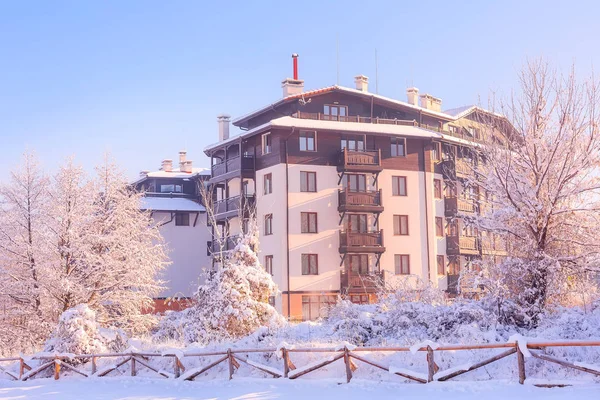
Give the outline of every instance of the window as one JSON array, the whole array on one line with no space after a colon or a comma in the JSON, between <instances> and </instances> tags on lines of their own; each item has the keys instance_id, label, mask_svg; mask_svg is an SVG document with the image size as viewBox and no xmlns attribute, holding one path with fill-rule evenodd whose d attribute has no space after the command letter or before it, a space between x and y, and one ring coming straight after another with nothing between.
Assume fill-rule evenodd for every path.
<instances>
[{"instance_id":1,"label":"window","mask_svg":"<svg viewBox=\"0 0 600 400\"><path fill-rule=\"evenodd\" d=\"M460 264L458 259L454 257L450 258L449 257L448 270L448 275L459 275L460 273Z\"/></svg>"},{"instance_id":2,"label":"window","mask_svg":"<svg viewBox=\"0 0 600 400\"><path fill-rule=\"evenodd\" d=\"M459 132L459 128L457 126L449 125L448 126L448 131L453 134L458 134Z\"/></svg>"},{"instance_id":3,"label":"window","mask_svg":"<svg viewBox=\"0 0 600 400\"><path fill-rule=\"evenodd\" d=\"M395 274L398 275L409 275L410 273L410 259L409 255L401 254L395 254L394 256L395 270Z\"/></svg>"},{"instance_id":4,"label":"window","mask_svg":"<svg viewBox=\"0 0 600 400\"><path fill-rule=\"evenodd\" d=\"M395 215L393 216L394 220L394 235L407 235L409 234L408 223L408 216L406 215Z\"/></svg>"},{"instance_id":5,"label":"window","mask_svg":"<svg viewBox=\"0 0 600 400\"><path fill-rule=\"evenodd\" d=\"M162 184L164 185L160 185L160 192L163 193L182 193L182 185L176 184L166 184L168 185Z\"/></svg>"},{"instance_id":6,"label":"window","mask_svg":"<svg viewBox=\"0 0 600 400\"><path fill-rule=\"evenodd\" d=\"M272 149L272 140L270 132L262 135L262 152L263 154L267 154L271 153Z\"/></svg>"},{"instance_id":7,"label":"window","mask_svg":"<svg viewBox=\"0 0 600 400\"><path fill-rule=\"evenodd\" d=\"M311 212L301 212L301 233L317 233L317 213Z\"/></svg>"},{"instance_id":8,"label":"window","mask_svg":"<svg viewBox=\"0 0 600 400\"><path fill-rule=\"evenodd\" d=\"M271 214L266 214L264 218L264 234L267 235L271 235L273 232L273 215Z\"/></svg>"},{"instance_id":9,"label":"window","mask_svg":"<svg viewBox=\"0 0 600 400\"><path fill-rule=\"evenodd\" d=\"M364 254L351 254L346 256L346 266L347 270L356 275L368 275L368 255Z\"/></svg>"},{"instance_id":10,"label":"window","mask_svg":"<svg viewBox=\"0 0 600 400\"><path fill-rule=\"evenodd\" d=\"M337 297L330 295L326 296L320 295L302 295L302 316L304 321L311 320L315 320L324 317L326 317L330 308L335 305L337 301Z\"/></svg>"},{"instance_id":11,"label":"window","mask_svg":"<svg viewBox=\"0 0 600 400\"><path fill-rule=\"evenodd\" d=\"M472 127L468 127L467 130L472 137L476 139L480 139L480 131L478 128Z\"/></svg>"},{"instance_id":12,"label":"window","mask_svg":"<svg viewBox=\"0 0 600 400\"><path fill-rule=\"evenodd\" d=\"M264 195L266 195L272 193L272 174L270 173L264 175L263 179Z\"/></svg>"},{"instance_id":13,"label":"window","mask_svg":"<svg viewBox=\"0 0 600 400\"><path fill-rule=\"evenodd\" d=\"M441 154L442 156L441 149L441 143L439 142L433 142L432 156L432 160L435 161L441 161Z\"/></svg>"},{"instance_id":14,"label":"window","mask_svg":"<svg viewBox=\"0 0 600 400\"><path fill-rule=\"evenodd\" d=\"M324 120L346 121L347 113L347 106L341 105L324 105Z\"/></svg>"},{"instance_id":15,"label":"window","mask_svg":"<svg viewBox=\"0 0 600 400\"><path fill-rule=\"evenodd\" d=\"M189 213L176 213L175 216L175 225L178 226L189 226Z\"/></svg>"},{"instance_id":16,"label":"window","mask_svg":"<svg viewBox=\"0 0 600 400\"><path fill-rule=\"evenodd\" d=\"M406 177L402 176L392 176L393 194L393 196L407 196Z\"/></svg>"},{"instance_id":17,"label":"window","mask_svg":"<svg viewBox=\"0 0 600 400\"><path fill-rule=\"evenodd\" d=\"M300 151L316 151L316 132L312 131L300 131L299 138Z\"/></svg>"},{"instance_id":18,"label":"window","mask_svg":"<svg viewBox=\"0 0 600 400\"><path fill-rule=\"evenodd\" d=\"M364 136L346 136L341 138L341 148L342 150L346 148L350 151L365 151L365 141Z\"/></svg>"},{"instance_id":19,"label":"window","mask_svg":"<svg viewBox=\"0 0 600 400\"><path fill-rule=\"evenodd\" d=\"M436 232L436 236L441 237L445 236L444 235L443 218L441 217L435 217Z\"/></svg>"},{"instance_id":20,"label":"window","mask_svg":"<svg viewBox=\"0 0 600 400\"><path fill-rule=\"evenodd\" d=\"M451 236L453 237L458 236L458 224L456 220L452 220L448 223L447 228L447 236Z\"/></svg>"},{"instance_id":21,"label":"window","mask_svg":"<svg viewBox=\"0 0 600 400\"><path fill-rule=\"evenodd\" d=\"M442 187L441 180L439 179L434 179L434 197L437 199L441 199L442 197Z\"/></svg>"},{"instance_id":22,"label":"window","mask_svg":"<svg viewBox=\"0 0 600 400\"><path fill-rule=\"evenodd\" d=\"M265 271L271 275L273 275L273 257L272 255L268 255L266 256L265 257Z\"/></svg>"},{"instance_id":23,"label":"window","mask_svg":"<svg viewBox=\"0 0 600 400\"><path fill-rule=\"evenodd\" d=\"M349 232L354 233L367 233L367 214L350 214L347 219L348 223L347 228Z\"/></svg>"},{"instance_id":24,"label":"window","mask_svg":"<svg viewBox=\"0 0 600 400\"><path fill-rule=\"evenodd\" d=\"M301 171L300 174L300 191L303 192L315 192L317 191L316 184L316 172Z\"/></svg>"},{"instance_id":25,"label":"window","mask_svg":"<svg viewBox=\"0 0 600 400\"><path fill-rule=\"evenodd\" d=\"M343 188L348 189L352 192L362 192L366 191L366 175L360 174L346 174L343 183Z\"/></svg>"},{"instance_id":26,"label":"window","mask_svg":"<svg viewBox=\"0 0 600 400\"><path fill-rule=\"evenodd\" d=\"M369 304L369 296L367 295L351 295L350 297L350 301L355 304Z\"/></svg>"},{"instance_id":27,"label":"window","mask_svg":"<svg viewBox=\"0 0 600 400\"><path fill-rule=\"evenodd\" d=\"M275 296L269 296L268 300L268 304L272 306L273 307L275 307Z\"/></svg>"},{"instance_id":28,"label":"window","mask_svg":"<svg viewBox=\"0 0 600 400\"><path fill-rule=\"evenodd\" d=\"M406 156L406 139L404 138L391 138L391 156L394 157Z\"/></svg>"},{"instance_id":29,"label":"window","mask_svg":"<svg viewBox=\"0 0 600 400\"><path fill-rule=\"evenodd\" d=\"M438 255L437 258L437 274L440 275L445 275L445 259L443 255Z\"/></svg>"},{"instance_id":30,"label":"window","mask_svg":"<svg viewBox=\"0 0 600 400\"><path fill-rule=\"evenodd\" d=\"M302 275L318 275L318 254L301 254L302 270Z\"/></svg>"}]
</instances>

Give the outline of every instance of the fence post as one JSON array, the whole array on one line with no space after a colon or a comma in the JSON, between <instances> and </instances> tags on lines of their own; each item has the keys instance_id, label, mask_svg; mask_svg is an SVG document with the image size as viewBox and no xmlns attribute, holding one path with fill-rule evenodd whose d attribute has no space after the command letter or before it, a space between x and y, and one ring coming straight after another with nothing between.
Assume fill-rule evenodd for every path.
<instances>
[{"instance_id":1,"label":"fence post","mask_svg":"<svg viewBox=\"0 0 600 400\"><path fill-rule=\"evenodd\" d=\"M227 351L228 356L229 374L229 380L231 380L233 376L234 370L233 360L233 356L231 352L231 351L230 347Z\"/></svg>"},{"instance_id":2,"label":"fence post","mask_svg":"<svg viewBox=\"0 0 600 400\"><path fill-rule=\"evenodd\" d=\"M287 378L288 378L289 371L288 358L288 353L286 349L284 348L282 348L282 354L284 365L284 377Z\"/></svg>"},{"instance_id":3,"label":"fence post","mask_svg":"<svg viewBox=\"0 0 600 400\"><path fill-rule=\"evenodd\" d=\"M25 364L24 361L22 357L20 357L19 362L20 362L19 371L19 380L21 380L24 373L25 366L23 365Z\"/></svg>"},{"instance_id":4,"label":"fence post","mask_svg":"<svg viewBox=\"0 0 600 400\"><path fill-rule=\"evenodd\" d=\"M351 381L352 377L352 372L351 368L349 352L346 346L344 348L344 359L346 370L347 383L349 383Z\"/></svg>"},{"instance_id":5,"label":"fence post","mask_svg":"<svg viewBox=\"0 0 600 400\"><path fill-rule=\"evenodd\" d=\"M434 379L435 368L434 357L434 353L432 348L428 344L427 349L427 353L428 373L428 382L432 382Z\"/></svg>"},{"instance_id":6,"label":"fence post","mask_svg":"<svg viewBox=\"0 0 600 400\"><path fill-rule=\"evenodd\" d=\"M98 357L94 356L92 358L92 375L94 375L97 371L97 358Z\"/></svg>"},{"instance_id":7,"label":"fence post","mask_svg":"<svg viewBox=\"0 0 600 400\"><path fill-rule=\"evenodd\" d=\"M176 354L174 357L174 372L175 378L179 378L180 376L180 371L179 360Z\"/></svg>"},{"instance_id":8,"label":"fence post","mask_svg":"<svg viewBox=\"0 0 600 400\"><path fill-rule=\"evenodd\" d=\"M525 363L524 356L519 347L518 340L515 344L516 349L517 353L518 368L519 376L519 382L520 384L524 384L525 378L526 380L525 367Z\"/></svg>"},{"instance_id":9,"label":"fence post","mask_svg":"<svg viewBox=\"0 0 600 400\"><path fill-rule=\"evenodd\" d=\"M56 358L55 356L54 365L54 379L57 380L59 379L61 367L60 361L57 356Z\"/></svg>"},{"instance_id":10,"label":"fence post","mask_svg":"<svg viewBox=\"0 0 600 400\"><path fill-rule=\"evenodd\" d=\"M130 359L131 365L131 376L136 376L136 362L132 352L132 354Z\"/></svg>"}]
</instances>

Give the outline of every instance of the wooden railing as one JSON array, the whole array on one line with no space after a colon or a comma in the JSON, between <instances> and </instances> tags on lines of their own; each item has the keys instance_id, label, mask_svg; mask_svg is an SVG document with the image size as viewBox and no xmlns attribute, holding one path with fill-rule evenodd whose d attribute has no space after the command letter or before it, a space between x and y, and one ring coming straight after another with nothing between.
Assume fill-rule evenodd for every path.
<instances>
[{"instance_id":1,"label":"wooden railing","mask_svg":"<svg viewBox=\"0 0 600 400\"><path fill-rule=\"evenodd\" d=\"M217 164L212 165L212 177L223 175L227 173L241 170L250 170L254 168L254 163L253 165L254 157L251 155L244 155L242 156L236 156L225 160Z\"/></svg>"},{"instance_id":2,"label":"wooden railing","mask_svg":"<svg viewBox=\"0 0 600 400\"><path fill-rule=\"evenodd\" d=\"M230 251L234 250L240 239L240 235L235 235L233 236L229 236L220 240L216 240L207 242L208 246L209 254L213 254L218 253L222 250L223 251Z\"/></svg>"},{"instance_id":3,"label":"wooden railing","mask_svg":"<svg viewBox=\"0 0 600 400\"><path fill-rule=\"evenodd\" d=\"M479 240L477 237L465 236L446 236L446 242L447 250L454 253L458 251L467 253L472 254L479 252Z\"/></svg>"},{"instance_id":4,"label":"wooden railing","mask_svg":"<svg viewBox=\"0 0 600 400\"><path fill-rule=\"evenodd\" d=\"M350 382L361 363L368 365L406 379L423 384L436 381L443 382L498 361L514 354L516 358L515 368L519 383L523 384L526 379L526 359L535 359L600 377L600 372L597 368L581 362L564 360L546 354L547 349L569 347L600 347L600 341L525 341L517 337L514 342L504 343L441 345L429 341L418 343L411 347L355 347L347 344L326 348L285 348L224 349L219 351L140 352L74 355L70 354L38 355L0 359L0 372L10 379L25 381L42 375L43 371L52 371L55 381L63 377L65 371L85 377L105 377L114 372L121 374L125 372L134 377L142 370L151 372L163 378L191 381L220 364L225 363L228 376L231 380L242 363L273 378L295 379L343 359L346 382ZM378 353L410 353L423 354L421 359L426 373L421 373L385 362L375 357ZM448 366L442 371L437 362L443 362L443 358L435 356L443 352L456 352L467 351L473 356L479 351L496 349L501 351L465 365ZM329 354L328 356L309 364L296 366L292 358L301 353ZM251 359L252 354L276 355L277 365L264 365ZM157 359L168 359L172 367L167 370L152 364ZM192 368L185 360L199 358L207 361L200 367ZM553 386L549 383L543 383L544 387ZM40 364L34 367L32 360Z\"/></svg>"},{"instance_id":5,"label":"wooden railing","mask_svg":"<svg viewBox=\"0 0 600 400\"><path fill-rule=\"evenodd\" d=\"M355 115L356 116L342 116L319 113L298 112L292 115L292 116L299 119L324 120L325 121L353 122L358 123L386 124L391 125L418 126L417 120L407 120L391 119L375 117L367 117Z\"/></svg>"},{"instance_id":6,"label":"wooden railing","mask_svg":"<svg viewBox=\"0 0 600 400\"><path fill-rule=\"evenodd\" d=\"M368 232L362 232L340 231L340 247L374 247L383 246L383 229L378 231Z\"/></svg>"},{"instance_id":7,"label":"wooden railing","mask_svg":"<svg viewBox=\"0 0 600 400\"><path fill-rule=\"evenodd\" d=\"M339 206L343 207L348 206L382 206L382 198L381 189L373 191L366 190L362 191L352 191L348 189L338 191Z\"/></svg>"},{"instance_id":8,"label":"wooden railing","mask_svg":"<svg viewBox=\"0 0 600 400\"><path fill-rule=\"evenodd\" d=\"M240 195L221 200L214 203L213 208L215 216L229 212L247 208L253 206L255 198L253 195Z\"/></svg>"},{"instance_id":9,"label":"wooden railing","mask_svg":"<svg viewBox=\"0 0 600 400\"><path fill-rule=\"evenodd\" d=\"M341 152L341 164L344 168L353 167L381 167L381 150L372 150L374 151L365 150L361 151L349 150L345 147Z\"/></svg>"}]
</instances>

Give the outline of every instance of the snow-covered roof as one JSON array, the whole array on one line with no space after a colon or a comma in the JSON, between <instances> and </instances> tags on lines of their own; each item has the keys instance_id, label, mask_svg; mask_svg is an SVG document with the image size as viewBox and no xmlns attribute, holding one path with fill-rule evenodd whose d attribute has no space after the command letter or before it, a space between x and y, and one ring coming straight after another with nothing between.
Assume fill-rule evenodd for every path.
<instances>
[{"instance_id":1,"label":"snow-covered roof","mask_svg":"<svg viewBox=\"0 0 600 400\"><path fill-rule=\"evenodd\" d=\"M192 172L182 172L179 168L175 168L168 172L163 170L153 171L147 173L143 176L139 178L131 184L135 185L149 178L165 178L182 179L195 177L201 175L206 175L210 176L211 172L210 168L192 168Z\"/></svg>"},{"instance_id":2,"label":"snow-covered roof","mask_svg":"<svg viewBox=\"0 0 600 400\"><path fill-rule=\"evenodd\" d=\"M204 206L190 199L174 197L150 197L146 196L141 198L140 207L141 210L161 211L170 211L174 212L178 211L187 212L205 212L206 210Z\"/></svg>"},{"instance_id":3,"label":"snow-covered roof","mask_svg":"<svg viewBox=\"0 0 600 400\"><path fill-rule=\"evenodd\" d=\"M464 116L464 115L469 113L471 110L475 108L475 106L473 105L468 105L464 106L451 109L445 110L443 112L454 117L455 118L460 118L460 116Z\"/></svg>"},{"instance_id":4,"label":"snow-covered roof","mask_svg":"<svg viewBox=\"0 0 600 400\"><path fill-rule=\"evenodd\" d=\"M350 122L330 121L305 119L287 116L274 119L267 123L250 130L241 132L241 133L226 140L211 144L203 149L207 151L219 145L220 146L265 131L271 128L295 128L304 129L364 132L369 133L386 134L413 137L430 138L443 138L439 133L414 126L404 125L377 124Z\"/></svg>"},{"instance_id":5,"label":"snow-covered roof","mask_svg":"<svg viewBox=\"0 0 600 400\"><path fill-rule=\"evenodd\" d=\"M384 96L368 92L364 92L359 90L337 85L306 91L301 93L292 95L285 97L265 106L233 120L232 123L236 125L245 120L281 104L295 99L308 97L337 90L348 93L376 99L416 110L426 114L435 116L449 120L457 119L451 115L444 112L439 112L415 105L402 101Z\"/></svg>"}]
</instances>

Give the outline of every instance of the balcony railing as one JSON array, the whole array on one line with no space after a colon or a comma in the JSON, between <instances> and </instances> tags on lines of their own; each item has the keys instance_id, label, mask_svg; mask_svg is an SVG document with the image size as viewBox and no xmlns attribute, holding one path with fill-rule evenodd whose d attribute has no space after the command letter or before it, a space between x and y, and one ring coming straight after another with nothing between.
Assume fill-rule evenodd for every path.
<instances>
[{"instance_id":1,"label":"balcony railing","mask_svg":"<svg viewBox=\"0 0 600 400\"><path fill-rule=\"evenodd\" d=\"M248 209L254 205L254 201L255 197L252 195L243 195L239 196L236 196L221 200L214 203L213 208L215 216L218 217L221 215L230 214L234 214L240 210Z\"/></svg>"},{"instance_id":2,"label":"balcony railing","mask_svg":"<svg viewBox=\"0 0 600 400\"><path fill-rule=\"evenodd\" d=\"M372 151L366 150L359 151L349 150L345 147L341 152L341 156L339 168L343 170L359 172L380 171L382 170L381 161L381 150L376 150Z\"/></svg>"},{"instance_id":3,"label":"balcony railing","mask_svg":"<svg viewBox=\"0 0 600 400\"><path fill-rule=\"evenodd\" d=\"M369 212L383 212L382 197L381 189L375 191L371 190L357 191L352 191L348 189L338 191L338 195L339 203L338 210L343 211L354 211L358 212L362 210Z\"/></svg>"},{"instance_id":4,"label":"balcony railing","mask_svg":"<svg viewBox=\"0 0 600 400\"><path fill-rule=\"evenodd\" d=\"M465 161L463 161L459 159L456 163L456 174L460 176L467 177L473 175L474 167L473 165Z\"/></svg>"},{"instance_id":5,"label":"balcony railing","mask_svg":"<svg viewBox=\"0 0 600 400\"><path fill-rule=\"evenodd\" d=\"M240 239L239 234L234 236L230 236L219 240L215 240L207 242L209 254L213 254L221 252L230 251L234 250L238 243Z\"/></svg>"},{"instance_id":6,"label":"balcony railing","mask_svg":"<svg viewBox=\"0 0 600 400\"><path fill-rule=\"evenodd\" d=\"M444 198L445 212L446 216L453 216L459 213L476 213L478 210L478 206L474 201L455 197L456 196L448 196Z\"/></svg>"},{"instance_id":7,"label":"balcony railing","mask_svg":"<svg viewBox=\"0 0 600 400\"><path fill-rule=\"evenodd\" d=\"M242 170L252 170L254 167L254 157L251 155L244 155L242 156L237 156L230 158L212 166L212 177L215 177Z\"/></svg>"},{"instance_id":8,"label":"balcony railing","mask_svg":"<svg viewBox=\"0 0 600 400\"><path fill-rule=\"evenodd\" d=\"M370 252L379 253L385 251L383 240L383 230L367 232L362 232L340 231L340 252Z\"/></svg>"},{"instance_id":9,"label":"balcony railing","mask_svg":"<svg viewBox=\"0 0 600 400\"><path fill-rule=\"evenodd\" d=\"M408 120L390 119L375 117L365 117L356 115L354 116L346 116L334 115L319 113L298 112L292 115L292 116L299 119L305 119L329 121L364 123L396 125L411 126L418 126L417 120Z\"/></svg>"},{"instance_id":10,"label":"balcony railing","mask_svg":"<svg viewBox=\"0 0 600 400\"><path fill-rule=\"evenodd\" d=\"M366 274L360 274L346 269L341 272L341 285L342 291L345 291L349 293L372 293L376 292L384 286L384 276L383 271Z\"/></svg>"},{"instance_id":11,"label":"balcony railing","mask_svg":"<svg viewBox=\"0 0 600 400\"><path fill-rule=\"evenodd\" d=\"M465 236L447 236L446 240L446 244L447 250L449 254L478 254L480 247L479 239L477 237Z\"/></svg>"}]
</instances>

